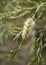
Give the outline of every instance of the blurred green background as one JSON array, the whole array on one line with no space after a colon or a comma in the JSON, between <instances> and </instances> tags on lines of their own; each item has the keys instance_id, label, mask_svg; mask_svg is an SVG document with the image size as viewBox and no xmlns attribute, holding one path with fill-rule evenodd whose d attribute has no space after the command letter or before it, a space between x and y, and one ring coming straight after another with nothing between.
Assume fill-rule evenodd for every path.
<instances>
[{"instance_id":1,"label":"blurred green background","mask_svg":"<svg viewBox=\"0 0 46 65\"><path fill-rule=\"evenodd\" d=\"M35 44L34 40L38 37L39 39L39 33L37 33L41 30L43 30L42 47L43 45L44 49L43 47L42 52L43 60L39 63L41 64L36 64L37 65L46 65L46 4L46 0L0 0L0 65L27 65L30 60L30 57L31 59L33 55L35 50L34 48ZM21 31L23 30L23 27L26 19L33 16L34 15L33 21L34 20L41 14L39 13L43 13L43 15L41 19L37 21L39 22L37 22L35 28L32 32L34 35L36 32L36 37L35 35L31 37L30 35L30 37L23 45L20 50L21 51L18 51L15 57L9 61L6 61L6 57L10 54L10 52L16 48L17 47L18 47L21 42L21 35L19 40L18 38L18 36L16 40L13 41L13 39L15 39L16 35ZM36 11L38 7L41 3L45 3L43 6L42 5L36 13ZM32 64L29 65L35 65L35 60ZM41 43L40 41L39 44ZM37 59L36 60L37 62Z\"/></svg>"}]
</instances>

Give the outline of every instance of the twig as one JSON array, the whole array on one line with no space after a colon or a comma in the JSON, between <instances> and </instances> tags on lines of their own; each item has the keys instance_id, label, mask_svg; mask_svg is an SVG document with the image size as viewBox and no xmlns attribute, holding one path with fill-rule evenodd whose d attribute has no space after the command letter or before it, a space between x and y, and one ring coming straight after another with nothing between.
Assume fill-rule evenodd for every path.
<instances>
[{"instance_id":1,"label":"twig","mask_svg":"<svg viewBox=\"0 0 46 65\"><path fill-rule=\"evenodd\" d=\"M37 21L42 18L43 14L42 12L35 20L35 22L39 22Z\"/></svg>"},{"instance_id":2,"label":"twig","mask_svg":"<svg viewBox=\"0 0 46 65\"><path fill-rule=\"evenodd\" d=\"M36 10L33 16L32 15L33 20L36 14L40 9L42 7L45 5L46 5L46 2L43 2L45 3L40 3L42 4L38 5Z\"/></svg>"},{"instance_id":3,"label":"twig","mask_svg":"<svg viewBox=\"0 0 46 65\"><path fill-rule=\"evenodd\" d=\"M13 40L13 41L17 39L18 37L19 39L19 37L22 32L21 30L15 37Z\"/></svg>"}]
</instances>

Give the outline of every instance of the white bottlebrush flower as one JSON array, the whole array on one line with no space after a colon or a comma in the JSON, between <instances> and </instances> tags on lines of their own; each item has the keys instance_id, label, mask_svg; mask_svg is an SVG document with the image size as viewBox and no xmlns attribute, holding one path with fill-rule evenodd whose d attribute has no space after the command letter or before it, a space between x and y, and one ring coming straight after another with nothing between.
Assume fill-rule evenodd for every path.
<instances>
[{"instance_id":1,"label":"white bottlebrush flower","mask_svg":"<svg viewBox=\"0 0 46 65\"><path fill-rule=\"evenodd\" d=\"M22 39L26 39L29 38L29 37L31 33L32 28L34 27L35 23L32 19L33 18L29 18L25 21L24 26L22 33Z\"/></svg>"}]
</instances>

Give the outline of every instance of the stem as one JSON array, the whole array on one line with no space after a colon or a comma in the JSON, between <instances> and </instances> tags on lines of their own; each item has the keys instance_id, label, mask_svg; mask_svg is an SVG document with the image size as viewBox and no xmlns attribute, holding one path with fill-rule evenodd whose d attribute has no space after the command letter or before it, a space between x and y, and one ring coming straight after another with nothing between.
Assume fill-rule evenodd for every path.
<instances>
[{"instance_id":1,"label":"stem","mask_svg":"<svg viewBox=\"0 0 46 65\"><path fill-rule=\"evenodd\" d=\"M22 41L18 48L12 51L14 52L11 52L11 57L12 55L11 59L14 58L14 57L16 54L20 49L23 43L23 39Z\"/></svg>"},{"instance_id":2,"label":"stem","mask_svg":"<svg viewBox=\"0 0 46 65\"><path fill-rule=\"evenodd\" d=\"M46 5L46 2L43 2L45 3L41 3L40 6L39 4L33 16L32 15L33 20L36 14L40 9L42 6Z\"/></svg>"}]
</instances>

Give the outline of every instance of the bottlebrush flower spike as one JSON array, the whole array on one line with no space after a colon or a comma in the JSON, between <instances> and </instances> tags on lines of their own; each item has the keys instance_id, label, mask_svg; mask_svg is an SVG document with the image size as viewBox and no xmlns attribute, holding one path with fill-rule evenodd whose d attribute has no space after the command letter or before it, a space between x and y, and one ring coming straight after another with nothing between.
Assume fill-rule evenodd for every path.
<instances>
[{"instance_id":1,"label":"bottlebrush flower spike","mask_svg":"<svg viewBox=\"0 0 46 65\"><path fill-rule=\"evenodd\" d=\"M28 39L31 34L32 28L34 27L35 23L32 19L33 18L29 18L25 21L24 26L22 33L22 39L24 40Z\"/></svg>"}]
</instances>

